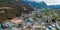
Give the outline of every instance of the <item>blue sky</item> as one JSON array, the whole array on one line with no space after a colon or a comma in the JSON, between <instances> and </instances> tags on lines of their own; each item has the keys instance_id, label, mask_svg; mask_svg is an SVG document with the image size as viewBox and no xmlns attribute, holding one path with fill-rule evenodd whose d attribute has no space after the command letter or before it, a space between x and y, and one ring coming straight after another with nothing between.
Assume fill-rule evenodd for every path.
<instances>
[{"instance_id":1,"label":"blue sky","mask_svg":"<svg viewBox=\"0 0 60 30\"><path fill-rule=\"evenodd\" d=\"M60 4L60 0L29 0L32 1L39 2L43 1L48 5L56 5Z\"/></svg>"}]
</instances>

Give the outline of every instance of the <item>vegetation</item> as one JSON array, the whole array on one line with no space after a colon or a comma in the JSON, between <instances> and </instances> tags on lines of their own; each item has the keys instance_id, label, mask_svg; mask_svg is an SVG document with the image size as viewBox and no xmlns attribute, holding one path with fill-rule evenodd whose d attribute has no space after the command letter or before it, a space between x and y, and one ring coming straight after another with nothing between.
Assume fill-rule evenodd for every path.
<instances>
[{"instance_id":1,"label":"vegetation","mask_svg":"<svg viewBox=\"0 0 60 30\"><path fill-rule=\"evenodd\" d=\"M55 10L44 10L42 11L45 16L53 16L50 18L60 18L59 13L60 15L60 12Z\"/></svg>"}]
</instances>

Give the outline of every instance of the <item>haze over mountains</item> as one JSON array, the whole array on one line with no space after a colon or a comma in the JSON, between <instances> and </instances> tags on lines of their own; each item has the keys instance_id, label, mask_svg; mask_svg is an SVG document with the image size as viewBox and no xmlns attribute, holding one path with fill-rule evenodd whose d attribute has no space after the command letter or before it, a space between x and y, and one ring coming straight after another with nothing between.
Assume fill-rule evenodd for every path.
<instances>
[{"instance_id":1,"label":"haze over mountains","mask_svg":"<svg viewBox=\"0 0 60 30\"><path fill-rule=\"evenodd\" d=\"M24 1L26 4L31 6L36 7L47 8L56 9L60 9L60 5L48 5L43 1L42 1L38 3L34 1L26 1L28 0Z\"/></svg>"}]
</instances>

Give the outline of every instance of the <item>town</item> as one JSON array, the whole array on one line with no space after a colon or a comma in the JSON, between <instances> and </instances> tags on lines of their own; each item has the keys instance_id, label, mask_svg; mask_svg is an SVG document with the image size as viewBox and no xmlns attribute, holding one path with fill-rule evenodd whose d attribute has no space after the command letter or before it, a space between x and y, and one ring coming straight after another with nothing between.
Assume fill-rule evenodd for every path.
<instances>
[{"instance_id":1,"label":"town","mask_svg":"<svg viewBox=\"0 0 60 30\"><path fill-rule=\"evenodd\" d=\"M24 3L24 1L20 0L9 0L11 1L7 0L0 0L1 1L0 4L0 30L60 30L60 9L55 9L57 8L53 9L55 8L45 8L37 6L35 7L36 6L31 6Z\"/></svg>"}]
</instances>

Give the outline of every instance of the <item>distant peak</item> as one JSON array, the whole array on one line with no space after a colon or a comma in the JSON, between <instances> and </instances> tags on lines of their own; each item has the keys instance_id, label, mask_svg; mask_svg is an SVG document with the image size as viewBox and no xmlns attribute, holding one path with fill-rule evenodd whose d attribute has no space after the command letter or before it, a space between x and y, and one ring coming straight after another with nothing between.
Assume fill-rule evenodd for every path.
<instances>
[{"instance_id":1,"label":"distant peak","mask_svg":"<svg viewBox=\"0 0 60 30\"><path fill-rule=\"evenodd\" d=\"M44 1L42 1L40 2L38 3L45 3L46 4Z\"/></svg>"}]
</instances>

